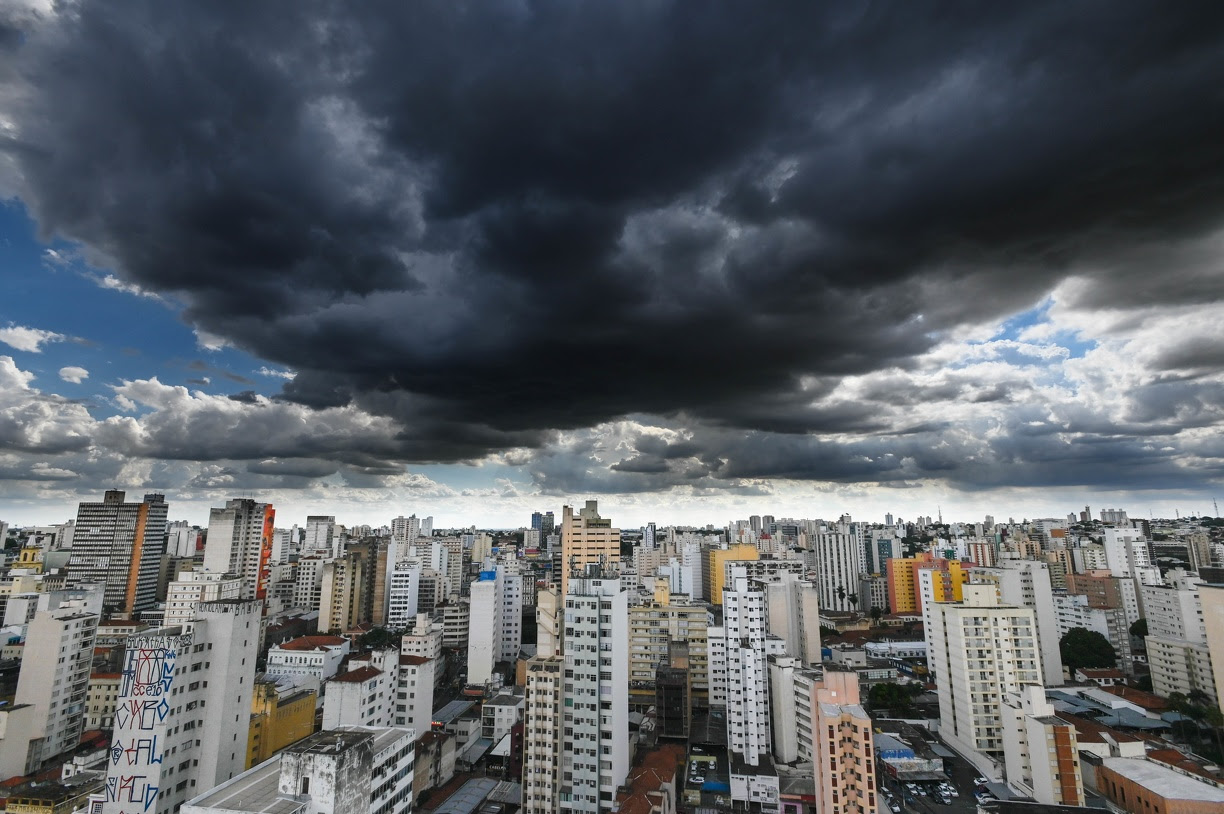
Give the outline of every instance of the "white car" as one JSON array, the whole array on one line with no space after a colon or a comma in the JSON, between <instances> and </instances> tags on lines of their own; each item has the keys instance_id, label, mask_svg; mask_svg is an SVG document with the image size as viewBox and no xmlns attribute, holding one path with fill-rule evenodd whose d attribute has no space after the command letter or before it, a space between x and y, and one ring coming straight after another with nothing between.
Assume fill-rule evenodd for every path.
<instances>
[{"instance_id":1,"label":"white car","mask_svg":"<svg viewBox=\"0 0 1224 814\"><path fill-rule=\"evenodd\" d=\"M974 779L975 784L980 785L984 785L990 782L987 778L979 776Z\"/></svg>"},{"instance_id":2,"label":"white car","mask_svg":"<svg viewBox=\"0 0 1224 814\"><path fill-rule=\"evenodd\" d=\"M900 814L901 810L900 805L894 802L889 804L889 808L893 814Z\"/></svg>"}]
</instances>

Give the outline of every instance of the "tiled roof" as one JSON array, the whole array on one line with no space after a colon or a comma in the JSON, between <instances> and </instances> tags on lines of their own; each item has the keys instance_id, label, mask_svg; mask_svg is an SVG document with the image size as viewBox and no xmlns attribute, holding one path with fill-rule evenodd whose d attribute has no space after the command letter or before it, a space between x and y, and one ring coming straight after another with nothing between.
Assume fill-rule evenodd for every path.
<instances>
[{"instance_id":1,"label":"tiled roof","mask_svg":"<svg viewBox=\"0 0 1224 814\"><path fill-rule=\"evenodd\" d=\"M338 636L322 635L310 635L300 637L281 644L277 646L280 650L302 651L322 649L341 646L349 640Z\"/></svg>"}]
</instances>

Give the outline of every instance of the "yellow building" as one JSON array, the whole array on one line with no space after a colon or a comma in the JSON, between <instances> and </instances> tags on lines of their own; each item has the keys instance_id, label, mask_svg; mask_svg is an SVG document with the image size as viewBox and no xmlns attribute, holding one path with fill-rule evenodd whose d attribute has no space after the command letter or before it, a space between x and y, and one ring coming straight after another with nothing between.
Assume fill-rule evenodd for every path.
<instances>
[{"instance_id":1,"label":"yellow building","mask_svg":"<svg viewBox=\"0 0 1224 814\"><path fill-rule=\"evenodd\" d=\"M753 544L736 544L724 549L710 549L704 552L702 563L703 592L705 597L711 604L721 605L725 578L725 563L731 561L756 560L760 558L758 549Z\"/></svg>"},{"instance_id":2,"label":"yellow building","mask_svg":"<svg viewBox=\"0 0 1224 814\"><path fill-rule=\"evenodd\" d=\"M27 570L35 574L42 573L43 567L43 548L34 546L36 547L23 547L20 551L18 558L13 567L19 569Z\"/></svg>"},{"instance_id":3,"label":"yellow building","mask_svg":"<svg viewBox=\"0 0 1224 814\"><path fill-rule=\"evenodd\" d=\"M252 709L250 722L246 768L250 768L268 759L277 752L314 732L316 704L316 693L312 690L291 690L282 695L275 681L256 682L252 698Z\"/></svg>"},{"instance_id":4,"label":"yellow building","mask_svg":"<svg viewBox=\"0 0 1224 814\"><path fill-rule=\"evenodd\" d=\"M962 600L962 588L969 580L968 570L961 561L938 558L928 553L921 553L912 558L894 558L886 561L889 605L892 614L922 612L924 600L921 590L920 571L933 571L931 582L932 595L930 599L937 602Z\"/></svg>"}]
</instances>

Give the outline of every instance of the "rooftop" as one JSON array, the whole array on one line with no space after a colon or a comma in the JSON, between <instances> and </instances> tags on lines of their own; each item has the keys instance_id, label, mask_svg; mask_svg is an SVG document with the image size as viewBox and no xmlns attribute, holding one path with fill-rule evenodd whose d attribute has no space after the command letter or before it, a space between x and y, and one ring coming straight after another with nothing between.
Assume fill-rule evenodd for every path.
<instances>
[{"instance_id":1,"label":"rooftop","mask_svg":"<svg viewBox=\"0 0 1224 814\"><path fill-rule=\"evenodd\" d=\"M1101 761L1104 767L1162 797L1168 799L1188 800L1224 803L1224 789L1205 781L1197 780L1160 763L1141 758L1120 758L1110 757Z\"/></svg>"},{"instance_id":2,"label":"rooftop","mask_svg":"<svg viewBox=\"0 0 1224 814\"><path fill-rule=\"evenodd\" d=\"M361 683L379 676L383 674L381 670L370 666L366 666L343 674L338 675L331 679L332 682L347 683Z\"/></svg>"},{"instance_id":3,"label":"rooftop","mask_svg":"<svg viewBox=\"0 0 1224 814\"><path fill-rule=\"evenodd\" d=\"M328 649L341 646L348 643L348 639L339 636L321 635L308 635L274 646L282 650L302 651Z\"/></svg>"},{"instance_id":4,"label":"rooftop","mask_svg":"<svg viewBox=\"0 0 1224 814\"><path fill-rule=\"evenodd\" d=\"M1090 679L1105 678L1124 679L1125 675L1122 671L1115 668L1079 668L1076 672Z\"/></svg>"},{"instance_id":5,"label":"rooftop","mask_svg":"<svg viewBox=\"0 0 1224 814\"><path fill-rule=\"evenodd\" d=\"M307 804L292 799L281 797L278 792L281 763L281 756L277 756L188 801L184 807L190 806L244 812L248 814L295 814L305 809Z\"/></svg>"},{"instance_id":6,"label":"rooftop","mask_svg":"<svg viewBox=\"0 0 1224 814\"><path fill-rule=\"evenodd\" d=\"M1115 686L1100 688L1105 692L1109 693L1149 711L1163 711L1169 708L1166 701L1155 694L1128 687L1115 685Z\"/></svg>"}]
</instances>

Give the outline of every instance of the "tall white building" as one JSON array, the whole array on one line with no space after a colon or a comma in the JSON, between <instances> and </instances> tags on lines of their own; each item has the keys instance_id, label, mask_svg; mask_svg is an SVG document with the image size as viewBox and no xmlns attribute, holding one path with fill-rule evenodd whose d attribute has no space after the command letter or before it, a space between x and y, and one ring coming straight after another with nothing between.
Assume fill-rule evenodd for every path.
<instances>
[{"instance_id":1,"label":"tall white building","mask_svg":"<svg viewBox=\"0 0 1224 814\"><path fill-rule=\"evenodd\" d=\"M300 555L302 532L296 524L288 528L274 528L273 535L272 550L270 559L273 564L289 562L290 556Z\"/></svg>"},{"instance_id":2,"label":"tall white building","mask_svg":"<svg viewBox=\"0 0 1224 814\"><path fill-rule=\"evenodd\" d=\"M399 675L399 653L392 647L351 658L348 671L336 675L326 684L323 705L322 728L328 730L346 726L362 726L385 727L393 725L396 713L396 693Z\"/></svg>"},{"instance_id":3,"label":"tall white building","mask_svg":"<svg viewBox=\"0 0 1224 814\"><path fill-rule=\"evenodd\" d=\"M467 681L472 684L484 684L490 680L497 660L500 639L497 584L495 575L488 572L482 572L481 578L470 586L469 620L467 654Z\"/></svg>"},{"instance_id":4,"label":"tall white building","mask_svg":"<svg viewBox=\"0 0 1224 814\"><path fill-rule=\"evenodd\" d=\"M400 654L399 659L399 673L397 686L394 719L394 726L406 726L423 735L431 730L437 660L418 656Z\"/></svg>"},{"instance_id":5,"label":"tall white building","mask_svg":"<svg viewBox=\"0 0 1224 814\"><path fill-rule=\"evenodd\" d=\"M989 584L970 584L963 587L963 602L935 603L930 614L931 622L926 631L928 661L938 684L941 737L983 771L998 777L1002 767L1004 719L1001 700L1009 693L1018 693L1024 684L1042 684L1042 674L1035 613L1031 608L1001 604L996 586Z\"/></svg>"},{"instance_id":6,"label":"tall white building","mask_svg":"<svg viewBox=\"0 0 1224 814\"><path fill-rule=\"evenodd\" d=\"M322 605L323 573L329 559L322 557L315 556L311 557L303 557L297 562L293 595L293 607L310 611L318 611Z\"/></svg>"},{"instance_id":7,"label":"tall white building","mask_svg":"<svg viewBox=\"0 0 1224 814\"><path fill-rule=\"evenodd\" d=\"M771 578L760 581L766 602L766 620L767 632L782 639L785 644L786 653L799 659L804 666L819 665L822 661L820 635L820 616L818 587L813 583L789 572L780 572Z\"/></svg>"},{"instance_id":8,"label":"tall white building","mask_svg":"<svg viewBox=\"0 0 1224 814\"><path fill-rule=\"evenodd\" d=\"M195 555L197 542L200 536L200 530L186 521L174 521L167 524L166 539L166 554L173 557L190 558Z\"/></svg>"},{"instance_id":9,"label":"tall white building","mask_svg":"<svg viewBox=\"0 0 1224 814\"><path fill-rule=\"evenodd\" d=\"M515 563L498 563L486 562L478 580L470 586L468 645L468 683L479 684L488 681L497 662L513 662L518 656L522 638L522 580Z\"/></svg>"},{"instance_id":10,"label":"tall white building","mask_svg":"<svg viewBox=\"0 0 1224 814\"><path fill-rule=\"evenodd\" d=\"M204 558L204 571L225 574L235 574L242 579L241 598L248 599L265 599L270 573L272 536L275 514L272 504L259 503L250 499L233 499L226 502L225 508L211 508Z\"/></svg>"},{"instance_id":11,"label":"tall white building","mask_svg":"<svg viewBox=\"0 0 1224 814\"><path fill-rule=\"evenodd\" d=\"M1039 804L1081 806L1085 802L1075 726L1055 716L1055 708L1048 702L1043 687L1031 685L1008 695L1004 701L1003 710L1007 723L1003 728L1004 752L1007 782L1021 794L1033 797Z\"/></svg>"},{"instance_id":12,"label":"tall white building","mask_svg":"<svg viewBox=\"0 0 1224 814\"><path fill-rule=\"evenodd\" d=\"M1106 638L1114 649L1121 669L1128 673L1134 672L1130 657L1130 634L1125 612L1122 608L1097 608L1091 607L1088 595L1055 595L1053 602L1060 638L1076 627L1098 633Z\"/></svg>"},{"instance_id":13,"label":"tall white building","mask_svg":"<svg viewBox=\"0 0 1224 814\"><path fill-rule=\"evenodd\" d=\"M260 602L231 600L199 604L192 634L184 634L180 628L164 628L128 639L116 709L103 814L170 814L192 796L237 776L245 766L255 662L259 647L262 606Z\"/></svg>"},{"instance_id":14,"label":"tall white building","mask_svg":"<svg viewBox=\"0 0 1224 814\"><path fill-rule=\"evenodd\" d=\"M725 703L729 747L748 766L758 766L771 747L769 707L769 656L785 656L785 641L767 632L765 598L761 583L748 580L743 569L733 564L727 568L728 582L723 591L723 625L708 630L710 704Z\"/></svg>"},{"instance_id":15,"label":"tall white building","mask_svg":"<svg viewBox=\"0 0 1224 814\"><path fill-rule=\"evenodd\" d=\"M385 617L387 626L392 629L401 629L408 626L414 619L418 611L419 593L422 564L419 560L407 559L395 563L387 583L386 599L387 609Z\"/></svg>"},{"instance_id":16,"label":"tall white building","mask_svg":"<svg viewBox=\"0 0 1224 814\"><path fill-rule=\"evenodd\" d=\"M329 557L341 557L341 538L336 532L335 516L307 516L302 552L308 554L317 554Z\"/></svg>"},{"instance_id":17,"label":"tall white building","mask_svg":"<svg viewBox=\"0 0 1224 814\"><path fill-rule=\"evenodd\" d=\"M994 582L998 587L1002 604L1034 609L1043 671L1043 680L1046 687L1061 686L1064 682L1060 645L1060 638L1066 632L1060 628L1054 598L1048 563L1034 560L1005 559L993 568L973 568L970 572L970 580L976 582Z\"/></svg>"},{"instance_id":18,"label":"tall white building","mask_svg":"<svg viewBox=\"0 0 1224 814\"><path fill-rule=\"evenodd\" d=\"M812 545L817 568L821 608L825 610L847 611L856 609L850 598L857 594L860 576L864 571L862 557L866 544L859 524L847 522L820 526Z\"/></svg>"},{"instance_id":19,"label":"tall white building","mask_svg":"<svg viewBox=\"0 0 1224 814\"><path fill-rule=\"evenodd\" d=\"M185 632L189 632L194 621L195 610L199 603L240 598L242 581L236 575L191 571L179 573L179 577L168 584L166 606L163 627L182 626Z\"/></svg>"},{"instance_id":20,"label":"tall white building","mask_svg":"<svg viewBox=\"0 0 1224 814\"><path fill-rule=\"evenodd\" d=\"M1159 585L1162 581L1159 570L1151 561L1147 540L1140 532L1131 528L1105 528L1104 551L1107 568L1117 577L1127 577L1135 579L1139 585Z\"/></svg>"},{"instance_id":21,"label":"tall white building","mask_svg":"<svg viewBox=\"0 0 1224 814\"><path fill-rule=\"evenodd\" d=\"M68 599L67 592L39 596L39 606L27 628L24 650L14 703L33 707L35 727L32 731L6 733L6 738L29 741L27 770L36 770L43 762L77 748L83 728L95 636L99 620L96 600Z\"/></svg>"},{"instance_id":22,"label":"tall white building","mask_svg":"<svg viewBox=\"0 0 1224 814\"><path fill-rule=\"evenodd\" d=\"M620 578L606 574L602 576L570 576L564 611L564 660L566 688L564 695L564 729L562 733L560 811L593 813L611 810L618 787L624 782L629 766L628 719L628 596L620 590Z\"/></svg>"},{"instance_id":23,"label":"tall white building","mask_svg":"<svg viewBox=\"0 0 1224 814\"><path fill-rule=\"evenodd\" d=\"M1164 697L1176 691L1187 695L1195 689L1206 694L1214 701L1218 698L1204 615L1200 595L1201 577L1179 570L1168 572L1166 585L1144 585L1142 589L1143 605L1147 615L1148 635L1145 639L1153 690Z\"/></svg>"}]
</instances>

